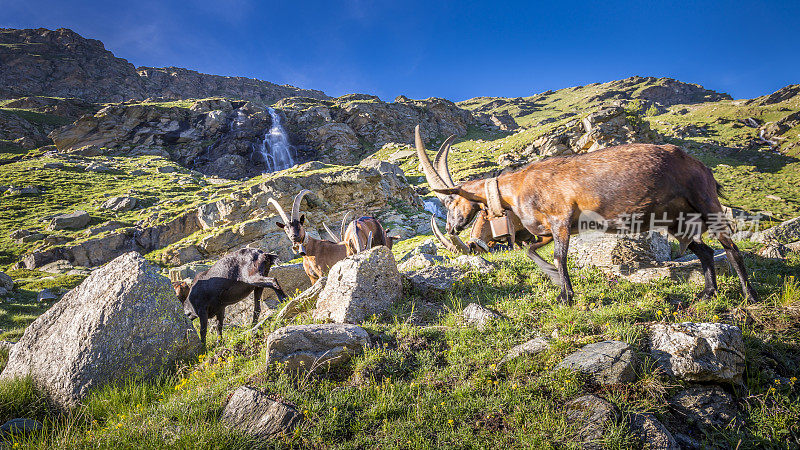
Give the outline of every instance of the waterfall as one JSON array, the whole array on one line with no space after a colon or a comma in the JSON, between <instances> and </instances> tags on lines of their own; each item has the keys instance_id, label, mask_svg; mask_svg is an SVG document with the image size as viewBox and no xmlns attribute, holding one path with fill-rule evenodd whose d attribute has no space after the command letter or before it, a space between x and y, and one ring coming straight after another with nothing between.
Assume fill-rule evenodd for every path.
<instances>
[{"instance_id":1,"label":"waterfall","mask_svg":"<svg viewBox=\"0 0 800 450\"><path fill-rule=\"evenodd\" d=\"M280 117L273 108L268 108L269 113L272 120L272 124L269 130L265 134L260 147L260 152L264 159L267 168L267 172L274 172L292 167L295 163L286 132L282 126Z\"/></svg>"}]
</instances>

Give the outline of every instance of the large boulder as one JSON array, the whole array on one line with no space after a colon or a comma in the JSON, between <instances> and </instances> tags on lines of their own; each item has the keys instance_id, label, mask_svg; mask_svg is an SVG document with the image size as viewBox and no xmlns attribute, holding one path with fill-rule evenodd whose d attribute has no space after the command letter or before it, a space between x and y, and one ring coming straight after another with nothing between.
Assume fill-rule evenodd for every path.
<instances>
[{"instance_id":1,"label":"large boulder","mask_svg":"<svg viewBox=\"0 0 800 450\"><path fill-rule=\"evenodd\" d=\"M48 227L49 230L76 229L84 228L90 222L90 216L86 211L78 210L73 212L59 215L53 217Z\"/></svg>"},{"instance_id":2,"label":"large boulder","mask_svg":"<svg viewBox=\"0 0 800 450\"><path fill-rule=\"evenodd\" d=\"M4 272L0 272L0 288L2 288L8 291L12 290L14 286L14 282L12 278Z\"/></svg>"},{"instance_id":3,"label":"large boulder","mask_svg":"<svg viewBox=\"0 0 800 450\"><path fill-rule=\"evenodd\" d=\"M566 368L579 371L589 376L594 382L605 385L631 382L636 379L635 368L638 359L633 349L629 344L619 341L604 341L587 345L568 356L556 366L556 369Z\"/></svg>"},{"instance_id":4,"label":"large boulder","mask_svg":"<svg viewBox=\"0 0 800 450\"><path fill-rule=\"evenodd\" d=\"M329 273L326 285L319 297L313 316L315 320L328 320L340 323L360 323L374 315L383 315L402 294L402 282L391 250L383 246L378 246L347 258L335 264Z\"/></svg>"},{"instance_id":5,"label":"large boulder","mask_svg":"<svg viewBox=\"0 0 800 450\"><path fill-rule=\"evenodd\" d=\"M736 326L719 323L697 323L686 322L675 324L656 323L650 327L650 352L666 374L689 381L702 382L714 381L721 382L740 382L745 366L745 350L741 330Z\"/></svg>"},{"instance_id":6,"label":"large boulder","mask_svg":"<svg viewBox=\"0 0 800 450\"><path fill-rule=\"evenodd\" d=\"M185 316L168 279L164 277L138 253L126 253L96 271L28 326L18 344L14 346L8 357L8 362L0 378L6 379L30 376L38 387L48 394L54 403L66 409L74 406L87 396L90 391L131 376L146 378L154 376L173 367L177 361L193 356L200 351L200 340L191 323Z\"/></svg>"},{"instance_id":7,"label":"large boulder","mask_svg":"<svg viewBox=\"0 0 800 450\"><path fill-rule=\"evenodd\" d=\"M272 399L266 394L249 386L240 386L231 396L222 413L220 420L225 425L251 436L263 439L269 438L282 432L289 433L303 417L293 406Z\"/></svg>"},{"instance_id":8,"label":"large boulder","mask_svg":"<svg viewBox=\"0 0 800 450\"><path fill-rule=\"evenodd\" d=\"M267 337L267 363L277 362L284 364L288 371L314 371L346 363L352 356L361 352L363 347L370 344L369 334L361 327L349 324L314 324L286 326L273 332Z\"/></svg>"}]
</instances>

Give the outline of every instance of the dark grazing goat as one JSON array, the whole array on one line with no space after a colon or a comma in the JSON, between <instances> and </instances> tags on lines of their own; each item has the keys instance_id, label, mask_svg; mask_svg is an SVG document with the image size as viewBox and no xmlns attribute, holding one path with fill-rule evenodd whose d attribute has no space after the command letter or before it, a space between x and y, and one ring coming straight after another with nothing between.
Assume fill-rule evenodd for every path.
<instances>
[{"instance_id":1,"label":"dark grazing goat","mask_svg":"<svg viewBox=\"0 0 800 450\"><path fill-rule=\"evenodd\" d=\"M264 287L274 291L281 302L286 298L276 279L267 276L271 267L278 257L259 249L243 248L224 256L208 269L196 275L184 304L184 312L191 319L200 318L200 335L204 347L206 345L207 323L209 317L216 317L218 322L217 331L221 337L226 306L234 304L244 299L252 292L254 297L254 307L253 322L255 326L261 311L260 302Z\"/></svg>"},{"instance_id":2,"label":"dark grazing goat","mask_svg":"<svg viewBox=\"0 0 800 450\"><path fill-rule=\"evenodd\" d=\"M584 154L564 157L554 157L531 163L520 170L503 174L496 178L501 207L517 215L525 229L540 240L529 247L526 254L561 287L560 300L569 303L574 295L567 269L567 254L570 235L577 232L580 220L587 216L604 218L607 232L632 231L634 217L644 218L635 231L648 231L655 217L658 227L663 227L680 242L682 251L688 248L699 257L706 281L701 297L715 296L717 288L712 249L702 241L702 233L708 230L713 232L726 251L729 262L733 265L747 299L754 300L758 297L749 282L741 254L729 235L730 229L726 221L720 226L724 213L718 198L719 185L705 165L674 145L626 144ZM455 186L448 170L438 172L427 156L417 125L415 132L415 144L427 181L447 209L447 233L456 234L465 228L488 201L485 189L488 179L471 180ZM558 270L539 256L535 249L554 240L554 258ZM447 168L446 155L442 164Z\"/></svg>"}]
</instances>

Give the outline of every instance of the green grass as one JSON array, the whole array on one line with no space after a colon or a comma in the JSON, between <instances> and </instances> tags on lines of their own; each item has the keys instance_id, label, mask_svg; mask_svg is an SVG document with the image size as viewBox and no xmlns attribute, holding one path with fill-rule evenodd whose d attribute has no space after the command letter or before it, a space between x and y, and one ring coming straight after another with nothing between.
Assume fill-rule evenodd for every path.
<instances>
[{"instance_id":1,"label":"green grass","mask_svg":"<svg viewBox=\"0 0 800 450\"><path fill-rule=\"evenodd\" d=\"M377 344L338 369L316 376L297 376L265 361L265 337L229 329L219 341L212 332L208 355L155 381L120 380L118 384L95 391L78 411L60 416L41 405L41 396L25 382L0 382L0 416L9 417L27 410L45 422L45 433L19 442L30 447L250 448L258 443L222 427L218 420L229 393L242 384L255 386L295 404L305 417L294 433L276 438L271 447L376 448L422 448L445 447L513 448L548 447L577 448L574 442L575 424L564 418L563 403L588 391L604 396L624 413L651 412L660 417L666 413L665 399L680 389L680 384L661 377L652 361L642 364L637 382L621 387L596 388L582 376L567 370L553 371L553 367L570 352L585 344L606 339L624 340L642 348L646 322L721 321L741 326L748 347L744 387L736 389L739 398L760 398L739 403L744 426L718 430L704 438L709 442L742 442L741 448L771 446L781 449L800 417L800 399L793 383L774 384L776 374L784 379L800 376L797 282L787 277L800 269L800 257L793 255L786 263L747 257L747 264L763 300L755 304L744 303L735 277L720 275L720 295L714 300L695 301L701 286L665 280L640 285L621 281L593 269L572 269L577 297L573 307L556 303L557 291L520 251L488 256L500 268L488 276L472 272L448 294L432 298L409 293L395 306L389 320L371 320L363 326L377 338ZM536 335L558 335L547 352L498 367L499 359L512 347ZM458 313L471 301L496 309L504 318L490 322L483 331L461 324ZM603 442L609 449L636 445L622 421L607 430ZM433 300L440 312L425 314L424 306ZM423 324L413 325L408 320L413 314L423 318ZM299 316L295 323L310 323L308 314ZM19 396L3 395L3 389L20 392ZM743 310L757 320L744 322ZM270 323L268 332L280 324Z\"/></svg>"}]
</instances>

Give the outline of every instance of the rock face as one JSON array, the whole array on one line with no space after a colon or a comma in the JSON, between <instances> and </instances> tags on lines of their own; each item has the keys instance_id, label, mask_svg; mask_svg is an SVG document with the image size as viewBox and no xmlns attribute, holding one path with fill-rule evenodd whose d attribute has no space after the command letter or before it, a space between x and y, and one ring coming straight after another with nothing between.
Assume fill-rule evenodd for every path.
<instances>
[{"instance_id":1,"label":"rock face","mask_svg":"<svg viewBox=\"0 0 800 450\"><path fill-rule=\"evenodd\" d=\"M290 433L302 419L302 415L293 407L285 403L273 400L264 393L256 389L246 386L241 386L233 393L223 411L220 420L227 426L235 429L248 435L263 439L269 438L281 432Z\"/></svg>"},{"instance_id":2,"label":"rock face","mask_svg":"<svg viewBox=\"0 0 800 450\"><path fill-rule=\"evenodd\" d=\"M170 282L138 254L128 253L97 270L32 323L9 355L8 363L1 375L4 379L28 376L58 405L70 409L87 396L90 391L128 376L150 377L173 367L176 361L192 356L200 350L200 341L191 323L184 315Z\"/></svg>"},{"instance_id":3,"label":"rock face","mask_svg":"<svg viewBox=\"0 0 800 450\"><path fill-rule=\"evenodd\" d=\"M587 345L566 357L562 362L557 365L556 369L566 368L579 371L588 375L597 383L605 385L632 382L636 377L634 369L637 362L637 358L631 346L625 342L617 341L604 341Z\"/></svg>"},{"instance_id":4,"label":"rock face","mask_svg":"<svg viewBox=\"0 0 800 450\"><path fill-rule=\"evenodd\" d=\"M570 238L569 254L582 266L588 265L604 267L635 263L648 263L652 261L670 261L670 246L665 236L659 233L624 234L620 235L608 233L580 233Z\"/></svg>"},{"instance_id":5,"label":"rock face","mask_svg":"<svg viewBox=\"0 0 800 450\"><path fill-rule=\"evenodd\" d=\"M296 96L327 98L322 92L277 85L263 81L238 77L226 77L202 74L190 70L177 68L136 68L126 60L116 57L98 40L84 38L71 30L62 28L56 30L40 29L16 29L2 28L0 34L0 59L5 69L0 75L0 98L10 98L34 95L57 97L74 97L97 102L119 102L131 99L142 100L150 97L183 98L201 98L213 96L225 96L271 103L285 97Z\"/></svg>"},{"instance_id":6,"label":"rock face","mask_svg":"<svg viewBox=\"0 0 800 450\"><path fill-rule=\"evenodd\" d=\"M578 438L584 449L595 449L599 450L604 448L600 441L607 426L617 420L618 413L614 405L595 395L591 394L587 394L572 400L565 405L566 410L565 413L567 418L573 423L577 424L578 432Z\"/></svg>"},{"instance_id":7,"label":"rock face","mask_svg":"<svg viewBox=\"0 0 800 450\"><path fill-rule=\"evenodd\" d=\"M90 215L85 211L80 210L69 213L55 216L51 221L48 227L49 230L76 229L84 228L90 222Z\"/></svg>"},{"instance_id":8,"label":"rock face","mask_svg":"<svg viewBox=\"0 0 800 450\"><path fill-rule=\"evenodd\" d=\"M361 352L363 347L370 344L369 334L359 326L348 324L316 324L314 325L297 325L283 327L271 333L267 339L267 363L277 362L285 364L286 369L292 371L315 371L346 363L352 356Z\"/></svg>"},{"instance_id":9,"label":"rock face","mask_svg":"<svg viewBox=\"0 0 800 450\"><path fill-rule=\"evenodd\" d=\"M328 320L339 323L361 323L374 315L380 316L386 313L392 305L402 294L402 282L391 250L383 246L379 246L347 258L337 263L331 268L326 285L319 297L313 316L315 320Z\"/></svg>"},{"instance_id":10,"label":"rock face","mask_svg":"<svg viewBox=\"0 0 800 450\"><path fill-rule=\"evenodd\" d=\"M689 381L740 382L745 366L744 353L744 345L741 330L736 326L718 323L696 323L686 322L677 324L655 324L650 327L651 354L657 361L666 374Z\"/></svg>"}]
</instances>

